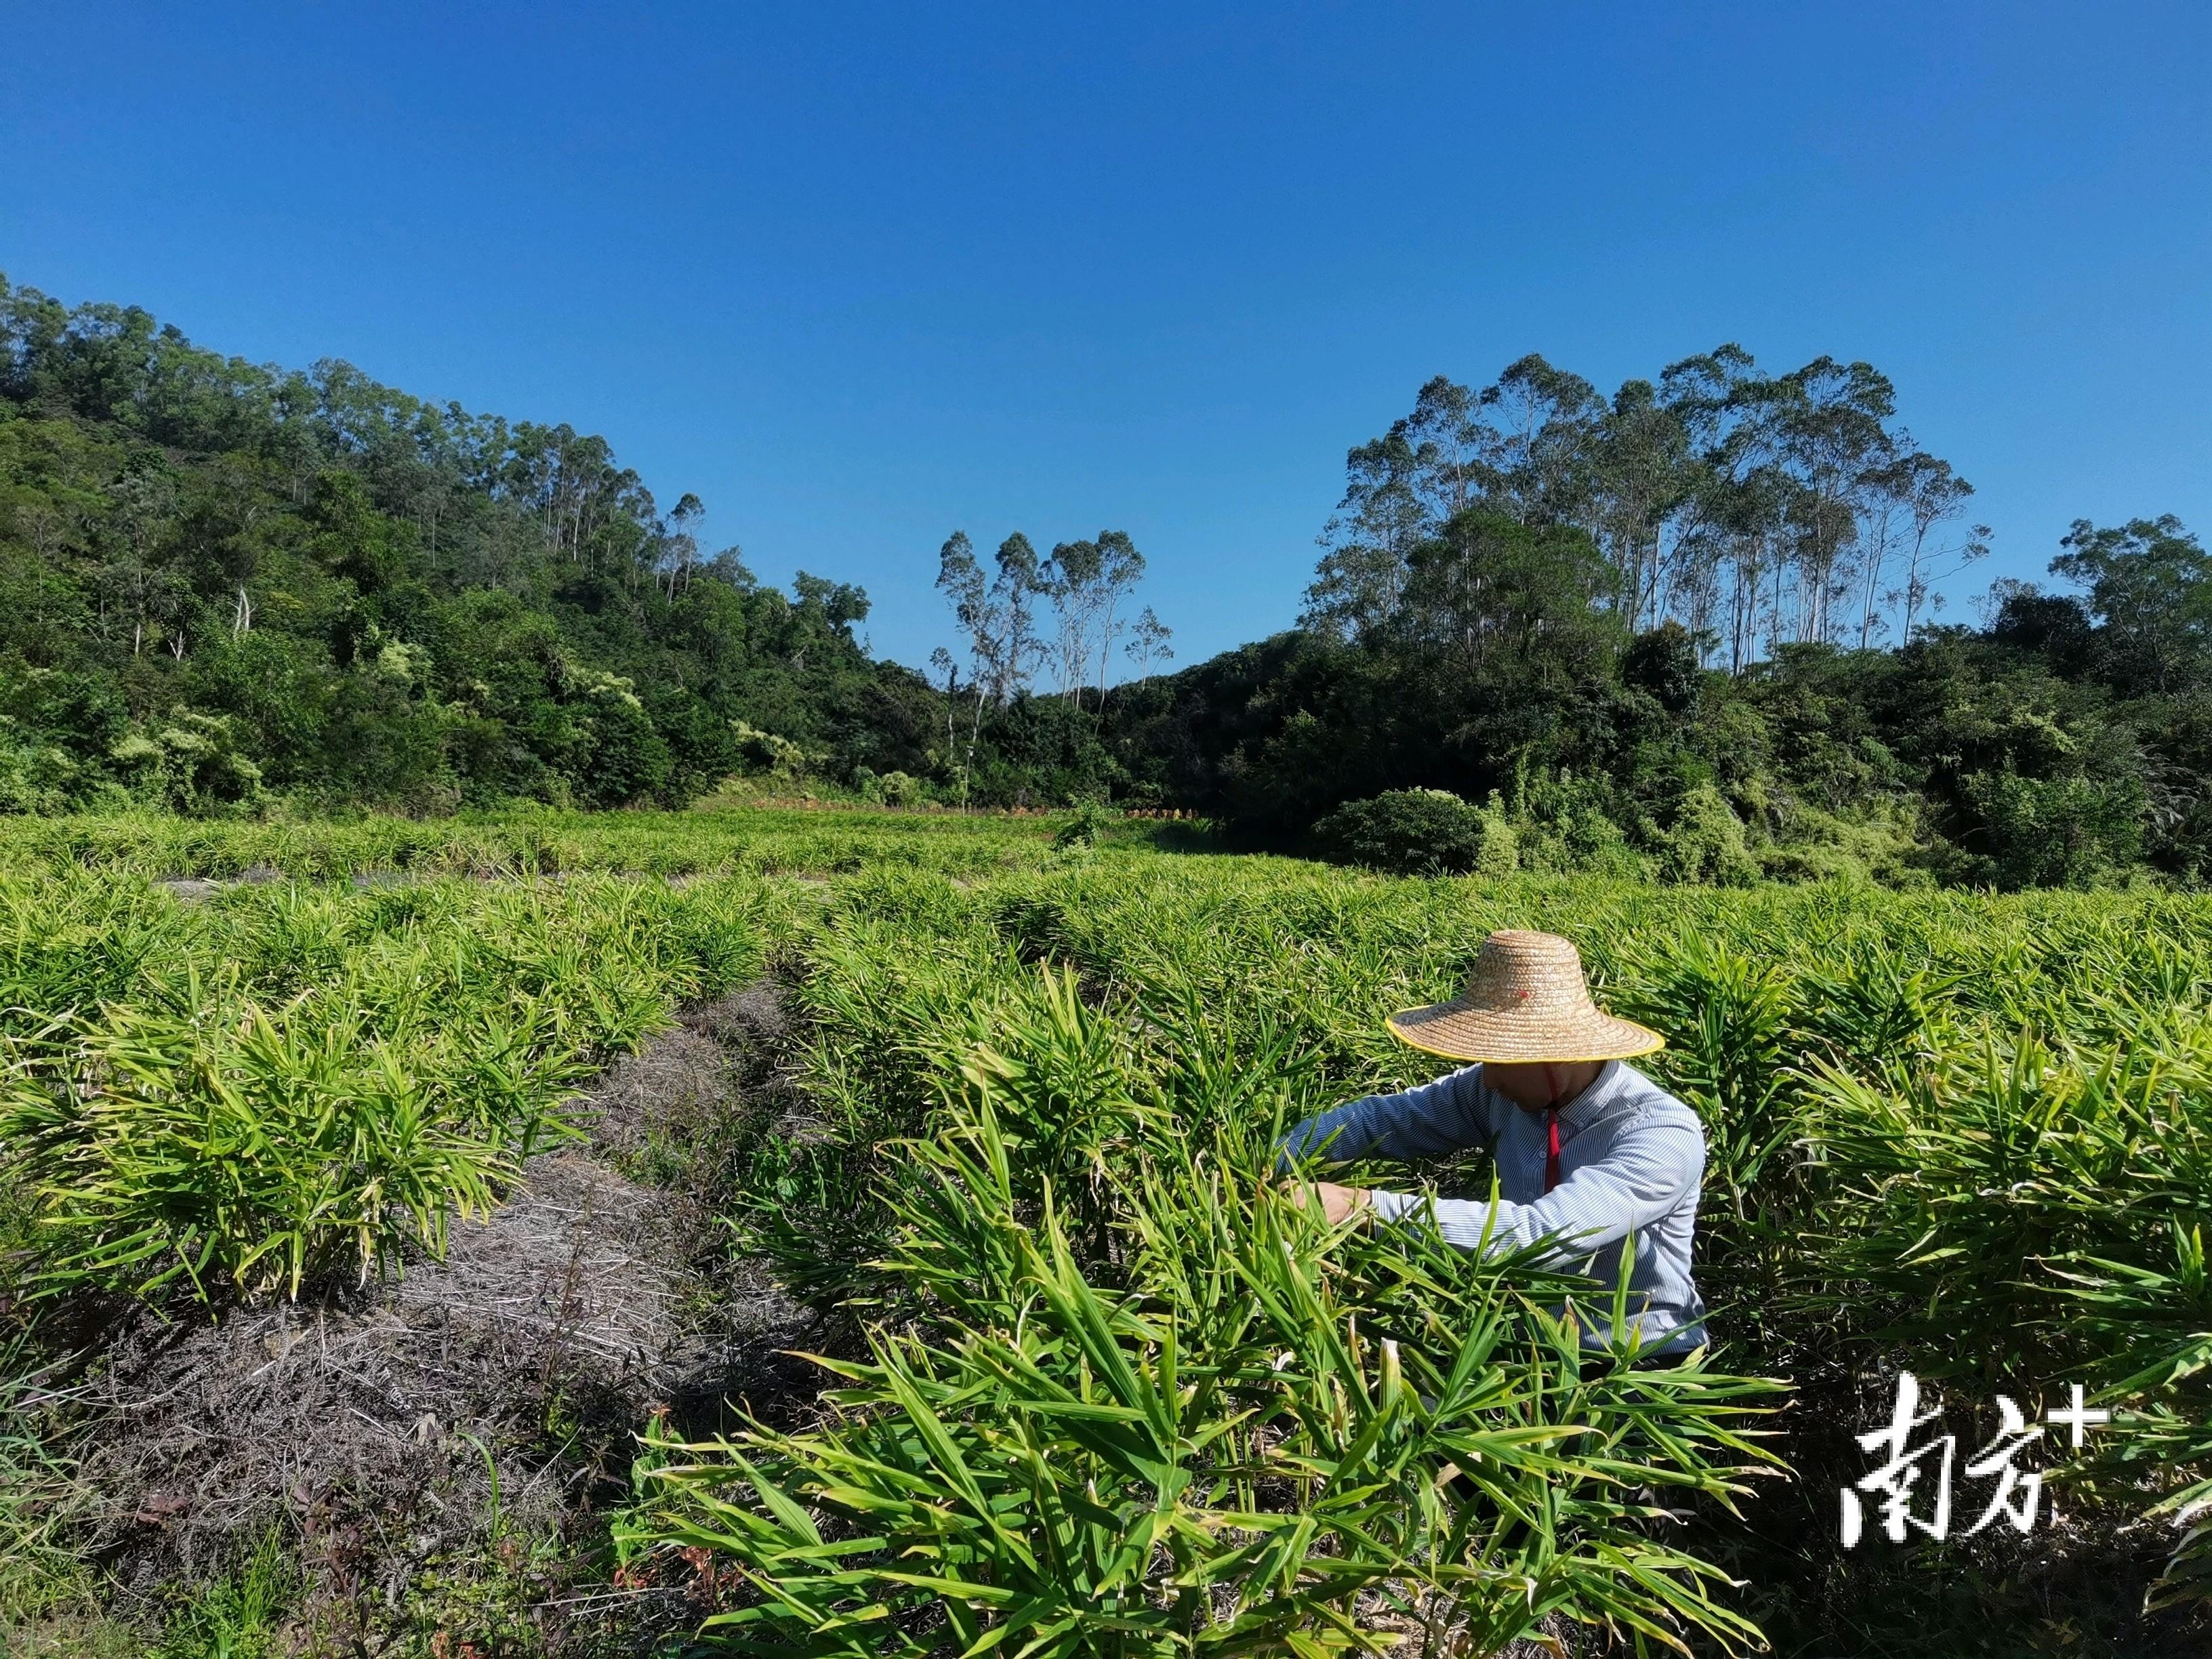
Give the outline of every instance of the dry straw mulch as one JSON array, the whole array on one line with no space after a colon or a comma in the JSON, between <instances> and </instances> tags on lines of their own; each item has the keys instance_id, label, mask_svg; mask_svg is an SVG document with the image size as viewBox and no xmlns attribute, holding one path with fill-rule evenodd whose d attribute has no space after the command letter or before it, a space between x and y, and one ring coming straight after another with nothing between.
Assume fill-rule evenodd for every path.
<instances>
[{"instance_id":1,"label":"dry straw mulch","mask_svg":"<svg viewBox=\"0 0 2212 1659\"><path fill-rule=\"evenodd\" d=\"M778 1416L812 1399L818 1372L778 1351L823 1345L804 1313L726 1250L707 1206L714 1171L678 1163L672 1184L650 1184L623 1172L660 1149L710 1146L715 1124L732 1114L788 1113L793 1100L773 1059L782 1018L772 987L759 986L704 1007L604 1074L583 1103L592 1138L530 1159L520 1184L488 1221L454 1226L447 1255L380 1282L207 1315L126 1310L100 1332L96 1352L56 1396L84 1425L82 1547L129 1590L146 1595L223 1571L244 1539L275 1520L296 1528L328 1594L396 1603L422 1563L503 1529L576 1533L625 1487L635 1432L656 1410L711 1428L729 1399Z\"/></svg>"}]
</instances>

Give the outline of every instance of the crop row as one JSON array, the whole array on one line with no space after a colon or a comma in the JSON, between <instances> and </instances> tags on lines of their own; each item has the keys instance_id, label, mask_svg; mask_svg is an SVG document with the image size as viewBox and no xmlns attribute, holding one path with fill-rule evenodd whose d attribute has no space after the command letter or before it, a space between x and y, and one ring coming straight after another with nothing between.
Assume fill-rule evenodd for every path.
<instances>
[{"instance_id":1,"label":"crop row","mask_svg":"<svg viewBox=\"0 0 2212 1659\"><path fill-rule=\"evenodd\" d=\"M0 836L0 866L50 872L85 871L162 878L321 881L348 877L462 877L502 879L592 872L668 876L847 872L916 866L959 876L1042 866L1051 856L1051 826L1004 817L830 811L805 813L742 810L671 814L539 811L437 821L369 816L346 821L204 820L145 813L15 819Z\"/></svg>"},{"instance_id":2,"label":"crop row","mask_svg":"<svg viewBox=\"0 0 2212 1659\"><path fill-rule=\"evenodd\" d=\"M1899 895L1824 887L1718 893L1553 881L1405 881L1126 847L1059 856L1033 827L804 825L769 843L695 817L609 823L563 869L803 869L830 878L419 880L396 885L241 884L187 906L147 877L287 866L453 868L472 826L445 827L402 859L397 825L313 826L284 849L285 826L66 825L41 829L0 860L0 1126L7 1237L38 1297L83 1288L213 1301L384 1270L440 1247L450 1218L495 1204L520 1159L571 1129L564 1103L580 1076L696 999L778 965L800 1008L810 1121L759 1124L730 1219L790 1288L848 1326L818 1422L698 1443L653 1436L620 1535L636 1570L667 1549L702 1551L735 1569L714 1629L731 1642L832 1654L1331 1652L1407 1632L1480 1653L1564 1620L1650 1640L1746 1645L1862 1611L1872 1582L1791 1571L1832 1543L1832 1415L1902 1364L1970 1395L2047 1399L2078 1381L2117 1413L2113 1434L2059 1472L2066 1498L2102 1528L2157 1531L2171 1547L2158 1599L2201 1593L2212 1553L2194 1517L2212 1492L2212 1305L2201 1239L2212 1196L2212 905L2178 896ZM1652 1068L1698 1109L1711 1141L1698 1271L1723 1346L1704 1364L1585 1376L1559 1310L1610 1319L1614 1287L1571 1281L1525 1257L1478 1262L1409 1235L1333 1237L1271 1179L1279 1128L1340 1098L1431 1074L1382 1032L1382 1014L1454 990L1486 931L1516 924L1575 937L1608 1004L1669 1036ZM510 850L543 825L491 826ZM1444 1178L1480 1191L1479 1159Z\"/></svg>"},{"instance_id":3,"label":"crop row","mask_svg":"<svg viewBox=\"0 0 2212 1659\"><path fill-rule=\"evenodd\" d=\"M1320 1652L1440 1621L1484 1652L1558 1614L1631 1634L1750 1638L1717 1563L1765 1559L1715 1511L1757 1486L1759 1374L1791 1377L1828 1407L1864 1403L1854 1387L1895 1365L2033 1401L2081 1381L2120 1412L2119 1453L2064 1470L2069 1499L2115 1523L2167 1527L2176 1547L2157 1595L2179 1599L2203 1584L2205 1540L2183 1525L2212 1473L2201 1230L2212 1191L2211 908L2194 901L2047 896L2012 901L1776 889L1724 895L1573 884L1375 882L1283 863L1119 855L963 888L923 872L877 872L838 884L830 924L806 944L813 1083L836 1133L760 1149L763 1188L749 1233L795 1286L872 1320L869 1358L837 1366L836 1415L819 1430L653 1449L629 1540L722 1552L754 1589L726 1628L821 1652L1230 1653L1273 1642ZM1524 1261L1471 1265L1407 1238L1330 1240L1269 1187L1269 1146L1279 1125L1339 1097L1420 1074L1379 1030L1382 1012L1449 993L1490 927L1547 926L1578 939L1611 1003L1670 1035L1654 1067L1700 1109L1711 1139L1702 1275L1724 1343L1711 1366L1580 1382L1547 1312L1567 1292ZM1761 1520L1802 1553L1833 1520L1833 1495L1802 1491ZM1792 1457L1818 1439L1801 1409L1780 1419ZM1699 1528L1668 1534L1655 1516L1703 1505ZM1783 1624L1827 1616L1769 1602Z\"/></svg>"},{"instance_id":4,"label":"crop row","mask_svg":"<svg viewBox=\"0 0 2212 1659\"><path fill-rule=\"evenodd\" d=\"M448 881L361 893L283 885L240 887L195 908L136 878L0 875L0 1146L6 1149L12 1229L34 1255L32 1288L46 1295L85 1286L148 1296L179 1283L200 1297L273 1287L295 1294L307 1277L341 1270L361 1276L396 1264L407 1249L440 1249L451 1216L483 1213L530 1152L571 1132L561 1105L589 1068L668 1020L678 1004L757 972L766 947L757 885L726 883L678 896L659 884L600 878L507 887Z\"/></svg>"}]
</instances>

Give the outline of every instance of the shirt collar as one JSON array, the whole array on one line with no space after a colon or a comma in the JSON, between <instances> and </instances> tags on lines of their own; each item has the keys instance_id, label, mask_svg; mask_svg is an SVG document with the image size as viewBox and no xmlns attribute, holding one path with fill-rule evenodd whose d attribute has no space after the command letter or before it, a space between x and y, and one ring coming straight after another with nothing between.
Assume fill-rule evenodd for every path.
<instances>
[{"instance_id":1,"label":"shirt collar","mask_svg":"<svg viewBox=\"0 0 2212 1659\"><path fill-rule=\"evenodd\" d=\"M1619 1091L1623 1062L1614 1058L1605 1061L1596 1077L1583 1092L1558 1109L1558 1120L1563 1127L1576 1130L1584 1128L1605 1113Z\"/></svg>"}]
</instances>

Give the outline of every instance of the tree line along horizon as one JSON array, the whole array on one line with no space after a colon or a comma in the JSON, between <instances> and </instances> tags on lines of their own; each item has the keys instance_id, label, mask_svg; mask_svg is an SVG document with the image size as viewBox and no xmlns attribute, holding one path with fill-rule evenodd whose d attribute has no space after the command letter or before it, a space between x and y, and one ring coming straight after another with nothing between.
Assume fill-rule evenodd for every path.
<instances>
[{"instance_id":1,"label":"tree line along horizon","mask_svg":"<svg viewBox=\"0 0 2212 1659\"><path fill-rule=\"evenodd\" d=\"M1121 531L1038 548L1017 532L985 560L959 531L939 549L938 581L959 638L921 671L873 657L856 631L871 608L860 586L800 571L787 594L757 580L735 547L703 551L696 495L666 511L599 436L422 401L331 360L290 371L210 352L136 307L62 302L0 280L0 810L44 813L150 805L201 814L665 805L795 789L894 804L1173 805L1213 818L1227 842L1413 870L1581 869L1713 883L1826 876L2018 887L2203 879L2212 865L2212 562L2172 516L2072 526L2050 564L2068 591L1999 580L1977 626L1943 621L1939 586L1987 552L1967 483L1901 425L1886 376L1827 358L1775 375L1731 344L1611 394L1532 355L1478 391L1438 376L1386 434L1355 447L1297 627L1170 672L1170 630L1137 597L1146 559Z\"/></svg>"}]
</instances>

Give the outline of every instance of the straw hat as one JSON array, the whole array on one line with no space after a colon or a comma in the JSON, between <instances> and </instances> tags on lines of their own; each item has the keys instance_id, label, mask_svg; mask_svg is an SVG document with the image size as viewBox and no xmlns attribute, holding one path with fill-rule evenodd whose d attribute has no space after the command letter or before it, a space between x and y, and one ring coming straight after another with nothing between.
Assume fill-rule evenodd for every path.
<instances>
[{"instance_id":1,"label":"straw hat","mask_svg":"<svg viewBox=\"0 0 2212 1659\"><path fill-rule=\"evenodd\" d=\"M1591 1000L1576 945L1560 936L1531 931L1502 930L1490 933L1480 951L1465 993L1455 1000L1398 1012L1386 1022L1393 1034L1417 1048L1449 1058L1468 1060L1565 1062L1626 1058L1662 1048L1664 1038L1644 1026L1602 1013Z\"/></svg>"}]
</instances>

